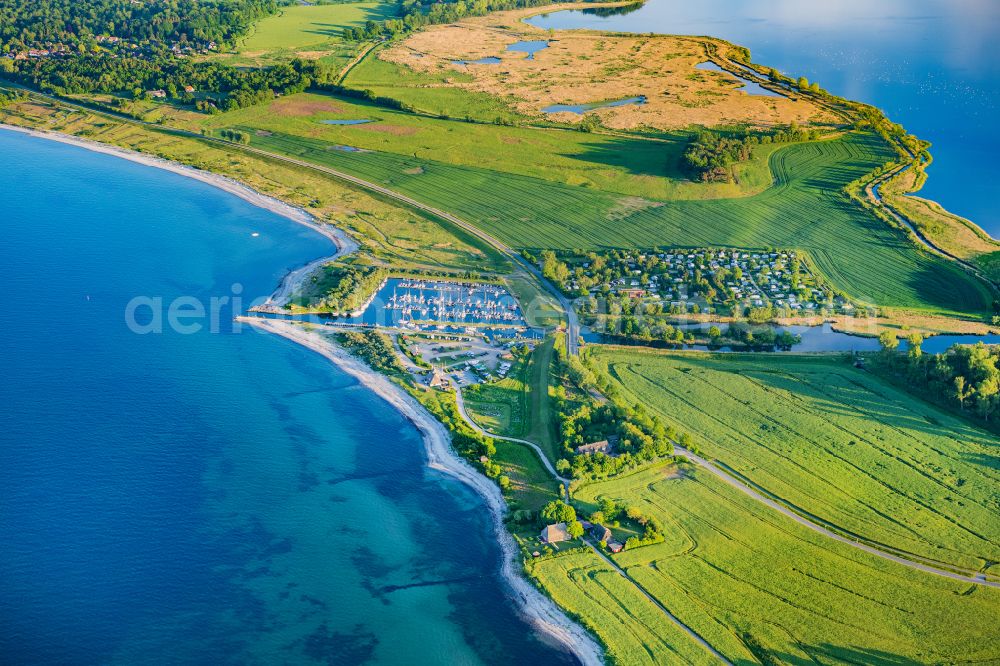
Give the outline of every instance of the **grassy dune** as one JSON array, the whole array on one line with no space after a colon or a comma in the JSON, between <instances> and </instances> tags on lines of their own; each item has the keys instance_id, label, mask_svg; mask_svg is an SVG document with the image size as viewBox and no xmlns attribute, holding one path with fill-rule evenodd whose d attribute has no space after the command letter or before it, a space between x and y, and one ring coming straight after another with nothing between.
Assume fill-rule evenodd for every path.
<instances>
[{"instance_id":1,"label":"grassy dune","mask_svg":"<svg viewBox=\"0 0 1000 666\"><path fill-rule=\"evenodd\" d=\"M584 248L678 246L786 247L807 251L818 269L837 287L862 301L885 307L905 308L945 314L984 314L991 300L986 286L952 263L919 250L903 233L891 228L856 205L842 192L844 186L892 158L888 147L876 135L853 133L831 140L789 146L774 152L770 159L776 185L757 195L743 198L703 201L659 201L618 195L590 188L565 186L532 178L481 168L453 166L421 157L409 157L383 152L345 152L319 140L275 133L253 138L256 146L334 167L387 186L460 215L513 246L525 248Z\"/></svg>"},{"instance_id":2,"label":"grassy dune","mask_svg":"<svg viewBox=\"0 0 1000 666\"><path fill-rule=\"evenodd\" d=\"M945 563L971 569L983 569L1000 560L1000 505L996 493L1000 472L993 435L914 398L841 360L833 357L666 354L631 350L599 350L595 356L630 399L639 402L692 434L706 454L799 511L871 541Z\"/></svg>"},{"instance_id":3,"label":"grassy dune","mask_svg":"<svg viewBox=\"0 0 1000 666\"><path fill-rule=\"evenodd\" d=\"M833 664L994 663L1000 658L1000 640L993 628L1000 609L1000 590L973 587L928 574L919 573L831 541L800 526L707 475L690 470L678 478L670 467L660 466L621 479L590 485L577 492L577 499L593 505L600 496L627 501L658 517L666 527L666 542L629 551L614 557L627 573L685 623L735 663ZM607 623L604 614L617 607L643 608L634 591L618 586L599 587L600 575L583 561L573 567L557 564L541 563L541 579L557 600L585 614L590 622ZM656 640L638 630L639 620L629 618L605 630L627 663L646 663Z\"/></svg>"}]
</instances>

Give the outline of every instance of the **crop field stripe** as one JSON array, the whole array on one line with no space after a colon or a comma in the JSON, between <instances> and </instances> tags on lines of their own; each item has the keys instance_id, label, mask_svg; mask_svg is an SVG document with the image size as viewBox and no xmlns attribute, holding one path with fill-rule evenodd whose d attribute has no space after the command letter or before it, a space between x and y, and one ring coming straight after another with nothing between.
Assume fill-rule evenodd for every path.
<instances>
[{"instance_id":1,"label":"crop field stripe","mask_svg":"<svg viewBox=\"0 0 1000 666\"><path fill-rule=\"evenodd\" d=\"M822 450L832 458L840 461L858 473L869 478L875 483L881 485L889 492L903 495L944 519L954 523L954 520L941 514L928 504L923 502L919 497L913 496L894 486L880 479L861 466L851 462L828 447L803 432L798 432L778 422L765 413L748 404L745 407L761 418L772 421L777 426L786 431L791 435L801 437L805 442ZM860 502L874 512L908 532L915 537L920 538L918 533L906 524L870 505L852 496L852 500ZM786 402L790 401L795 402L802 400L791 390L783 392L777 399ZM701 376L690 374L713 388L721 395L727 398L731 397L718 386ZM811 473L810 475L817 481L836 489L835 485L821 476ZM736 372L732 374L746 381L753 381L751 377L747 374ZM766 393L774 393L775 391L757 381L756 385ZM867 442L874 448L889 455L886 451L873 442L862 437ZM906 461L893 456L902 463L919 473L924 474L915 468ZM750 439L762 447L767 448L762 441ZM827 423L834 427L838 427L831 418ZM927 477L934 483L944 486L936 479ZM776 496L779 502L787 504L787 500ZM662 383L649 380L662 388L666 388ZM720 425L725 425L721 420L716 419ZM793 508L798 512L802 509L798 507ZM936 545L931 542L926 542L930 545ZM800 465L800 469L806 469Z\"/></svg>"},{"instance_id":2,"label":"crop field stripe","mask_svg":"<svg viewBox=\"0 0 1000 666\"><path fill-rule=\"evenodd\" d=\"M892 450L853 432L838 424L833 418L827 421L832 427L865 440L869 445L925 478L928 482L938 486L943 490L956 495L987 510L990 509L986 502L973 497L945 483L928 471L915 464L912 458L900 455L897 450ZM955 522L954 518L940 513L933 507L924 503L920 497L909 493L893 485L887 484L862 470L875 481L883 485L890 491L906 495L911 500L922 503L929 511L950 522ZM835 400L825 386L830 386L844 378L838 374L825 375L826 381L822 384L815 383L810 385L810 391L831 397L831 403ZM923 441L904 430L896 427L888 420L883 422L886 428L893 431L919 449L925 446ZM802 396L790 391L781 396L784 401L802 401ZM859 417L867 418L868 414L852 403L842 402L847 407L854 410ZM756 382L761 390L769 393L774 391L761 382ZM858 469L858 467L825 447L831 454ZM990 541L982 535L962 527L984 541ZM899 414L883 414L884 417L899 416ZM946 455L943 451L933 450L940 455Z\"/></svg>"},{"instance_id":3,"label":"crop field stripe","mask_svg":"<svg viewBox=\"0 0 1000 666\"><path fill-rule=\"evenodd\" d=\"M768 446L765 440L754 437L728 424L720 417L709 414L689 400L675 391L666 383L655 381L630 369L631 377L623 377L619 374L621 381L636 390L645 382L657 389L683 403L724 429L748 439L754 444L777 457L785 459L786 463L798 469L804 475L814 480L824 487L828 495L844 495L852 501L857 501L831 480L817 474L806 465L797 461L788 459L788 451L780 451ZM729 460L743 460L749 467L754 468L765 474L775 482L782 484L788 483L787 479L778 477L769 469L760 466L759 451L750 451L743 453L726 448L726 454ZM833 509L836 504L818 491L806 493L809 498L818 503ZM682 427L691 422L672 418L675 423ZM775 491L770 490L765 485L760 487L768 494L775 495ZM722 398L728 400L732 397L723 393ZM910 531L904 524L899 526ZM731 465L726 466L731 469Z\"/></svg>"},{"instance_id":4,"label":"crop field stripe","mask_svg":"<svg viewBox=\"0 0 1000 666\"><path fill-rule=\"evenodd\" d=\"M837 139L788 146L774 152L770 159L777 185L755 196L727 200L647 202L644 209L621 209L621 195L469 166L458 166L390 153L332 150L321 140L277 134L252 139L259 146L335 167L459 215L510 245L519 248L588 249L673 246L678 247L716 246L761 249L771 246L798 249L808 254L818 272L854 298L875 304L950 313L983 313L992 298L986 286L953 263L922 251L905 236L851 201L841 188L892 157L886 145L875 136L853 133Z\"/></svg>"},{"instance_id":5,"label":"crop field stripe","mask_svg":"<svg viewBox=\"0 0 1000 666\"><path fill-rule=\"evenodd\" d=\"M674 663L679 659L686 663L703 664L714 663L702 649L672 624L668 623L657 608L636 589L594 554L582 551L566 556L561 556L537 564L543 584L563 606L575 613L584 613L588 620L608 646L610 654L617 662L630 664L645 663L653 664ZM587 564L573 564L581 560Z\"/></svg>"},{"instance_id":6,"label":"crop field stripe","mask_svg":"<svg viewBox=\"0 0 1000 666\"><path fill-rule=\"evenodd\" d=\"M579 501L594 503L602 495L641 505L663 520L669 515L682 523L699 545L690 553L665 552L664 543L627 551L614 558L649 591L669 605L687 625L709 638L731 659L748 659L732 650L747 648L724 629L733 626L750 633L781 663L863 663L991 663L1000 657L1000 638L992 630L992 620L1000 610L1000 590L977 587L971 595L967 585L912 570L823 537L757 503L712 476L699 473L667 478L659 467L620 478L589 484L577 491ZM776 614L782 617L780 628L773 621Z\"/></svg>"},{"instance_id":7,"label":"crop field stripe","mask_svg":"<svg viewBox=\"0 0 1000 666\"><path fill-rule=\"evenodd\" d=\"M789 356L768 364L736 355L719 359L693 354L660 354L602 349L597 355L624 389L664 418L692 433L737 478L818 523L920 560L977 570L1000 554L1000 508L995 495L995 471L976 462L975 454L990 455L995 438L921 402L904 403L902 395L887 385L836 360Z\"/></svg>"}]
</instances>

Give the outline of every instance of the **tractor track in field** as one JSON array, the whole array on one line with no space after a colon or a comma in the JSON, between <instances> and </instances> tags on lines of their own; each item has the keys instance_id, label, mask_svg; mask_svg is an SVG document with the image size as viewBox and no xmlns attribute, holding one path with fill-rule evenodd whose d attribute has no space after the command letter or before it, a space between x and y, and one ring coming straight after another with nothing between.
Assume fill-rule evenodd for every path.
<instances>
[{"instance_id":1,"label":"tractor track in field","mask_svg":"<svg viewBox=\"0 0 1000 666\"><path fill-rule=\"evenodd\" d=\"M675 443L675 452L686 457L693 463L718 478L728 485L744 493L759 503L763 504L789 518L800 525L825 537L883 559L923 572L970 584L979 585L1000 589L1000 581L988 579L984 573L970 574L947 570L912 560L840 534L797 513L780 502L764 495L712 462L695 454Z\"/></svg>"}]
</instances>

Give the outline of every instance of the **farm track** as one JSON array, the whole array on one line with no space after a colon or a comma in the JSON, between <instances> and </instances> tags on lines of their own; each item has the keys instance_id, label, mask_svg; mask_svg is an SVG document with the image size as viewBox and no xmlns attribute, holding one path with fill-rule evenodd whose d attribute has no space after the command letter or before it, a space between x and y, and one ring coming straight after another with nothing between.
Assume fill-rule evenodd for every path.
<instances>
[{"instance_id":1,"label":"farm track","mask_svg":"<svg viewBox=\"0 0 1000 666\"><path fill-rule=\"evenodd\" d=\"M889 545L885 536L874 539L861 536L869 522L881 520L886 534L909 540L933 551L940 543L927 534L927 525L920 532L913 529L906 516L879 509L862 493L855 497L833 481L838 476L832 469L824 473L796 459L783 449L773 447L766 439L753 436L754 429L746 430L714 413L708 413L680 389L670 383L658 382L634 371L624 374L620 364L612 364L609 369L616 380L630 387L638 399L648 399L649 393L639 386L644 382L653 390L665 392L690 411L696 412L740 443L750 443L791 468L792 473L803 476L798 484L766 461L740 454L740 446L722 444L735 466L719 462L725 472L746 486L774 500L809 522L898 557L936 569L961 571L971 580L978 576L976 568L966 563L970 560L990 562L994 557L988 550L976 556L967 554L970 549L993 548L994 544L982 531L981 526L990 522L996 514L983 500L965 491L943 483L889 444L879 444L877 434L847 429L835 414L830 417L829 426L842 432L845 438L856 438L892 464L903 465L911 481L918 480L921 485L904 484L901 488L870 472L867 465L859 465L818 440L799 433L810 431L805 421L799 429L782 423L782 431L808 442L807 450L826 450L826 457L818 460L845 467L860 478L864 478L873 490L918 506L918 515L933 516L940 526L961 539L943 547L959 560L942 562L940 558ZM922 494L928 485L943 496L958 496L975 512L964 521L925 501ZM767 415L742 401L730 410L724 401L733 398L705 378L697 378L717 392L703 398L719 406L723 414L749 408L757 418L776 423ZM961 476L975 475L980 486L990 487L995 477L976 467L962 469ZM814 387L810 390L831 404L842 402L841 398L821 388ZM804 414L811 408L800 404L799 396L794 396L789 415ZM787 484L798 494L789 501L779 487ZM953 457L944 456L939 460L930 459L923 465L946 465ZM759 382L743 373L736 373L754 387ZM829 499L841 495L846 505L831 504ZM830 514L825 519L815 514L824 506ZM739 469L752 470L753 479L745 478ZM925 459L918 454L926 448L920 447L913 453L919 462ZM779 403L778 395L768 393L770 402ZM857 503L862 512L852 511L849 503ZM822 492L808 492L814 486L826 489ZM771 478L771 484L761 474Z\"/></svg>"},{"instance_id":2,"label":"farm track","mask_svg":"<svg viewBox=\"0 0 1000 666\"><path fill-rule=\"evenodd\" d=\"M803 517L777 501L770 499L714 464L675 443L676 451L721 480L759 502L789 518L801 525L830 539L889 561L920 571L962 582L991 587L1000 589L1000 581L988 580L984 574L967 575L935 567L905 558L843 536Z\"/></svg>"},{"instance_id":3,"label":"farm track","mask_svg":"<svg viewBox=\"0 0 1000 666\"><path fill-rule=\"evenodd\" d=\"M590 549L608 564L616 573L634 586L640 593L663 613L667 618L671 622L722 663L732 666L731 662L696 632L682 622L674 615L655 597L651 594L638 582L606 555L588 539L583 539Z\"/></svg>"},{"instance_id":4,"label":"farm track","mask_svg":"<svg viewBox=\"0 0 1000 666\"><path fill-rule=\"evenodd\" d=\"M376 41L366 47L361 51L349 62L341 69L337 76L337 84L342 85L352 70L358 65L376 48L382 43L377 41Z\"/></svg>"},{"instance_id":5,"label":"farm track","mask_svg":"<svg viewBox=\"0 0 1000 666\"><path fill-rule=\"evenodd\" d=\"M533 450L549 474L563 486L564 499L569 502L569 488L570 480L560 476L553 466L551 462L538 445L528 440L498 435L485 430L474 421L468 413L460 387L455 387L456 402L459 413L469 426L479 434L487 437L511 442L526 446Z\"/></svg>"}]
</instances>

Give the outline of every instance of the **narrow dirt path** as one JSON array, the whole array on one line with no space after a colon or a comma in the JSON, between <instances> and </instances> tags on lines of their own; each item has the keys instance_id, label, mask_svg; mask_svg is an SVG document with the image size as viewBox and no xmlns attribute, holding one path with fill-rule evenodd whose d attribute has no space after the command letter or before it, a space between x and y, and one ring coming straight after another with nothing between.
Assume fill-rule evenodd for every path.
<instances>
[{"instance_id":1,"label":"narrow dirt path","mask_svg":"<svg viewBox=\"0 0 1000 666\"><path fill-rule=\"evenodd\" d=\"M789 518L804 527L833 540L878 557L907 567L912 569L962 582L996 588L1000 588L1000 581L989 580L983 573L964 574L942 569L908 559L844 536L809 520L776 501L762 494L713 463L680 446L675 444L675 452L686 457L692 462L732 487L736 488L756 501L763 504Z\"/></svg>"},{"instance_id":2,"label":"narrow dirt path","mask_svg":"<svg viewBox=\"0 0 1000 666\"><path fill-rule=\"evenodd\" d=\"M563 485L565 500L569 501L568 491L570 480L560 476L540 447L536 444L527 440L503 436L492 433L479 426L468 414L460 388L455 387L456 402L459 413L471 428L483 436L512 442L527 446L533 450L548 472Z\"/></svg>"},{"instance_id":3,"label":"narrow dirt path","mask_svg":"<svg viewBox=\"0 0 1000 666\"><path fill-rule=\"evenodd\" d=\"M682 622L674 615L657 599L645 590L643 586L634 579L623 569L597 547L588 540L584 539L585 543L601 558L608 564L622 577L634 586L639 592L659 609L669 620L706 650L723 663L732 666L731 662L693 630Z\"/></svg>"}]
</instances>

